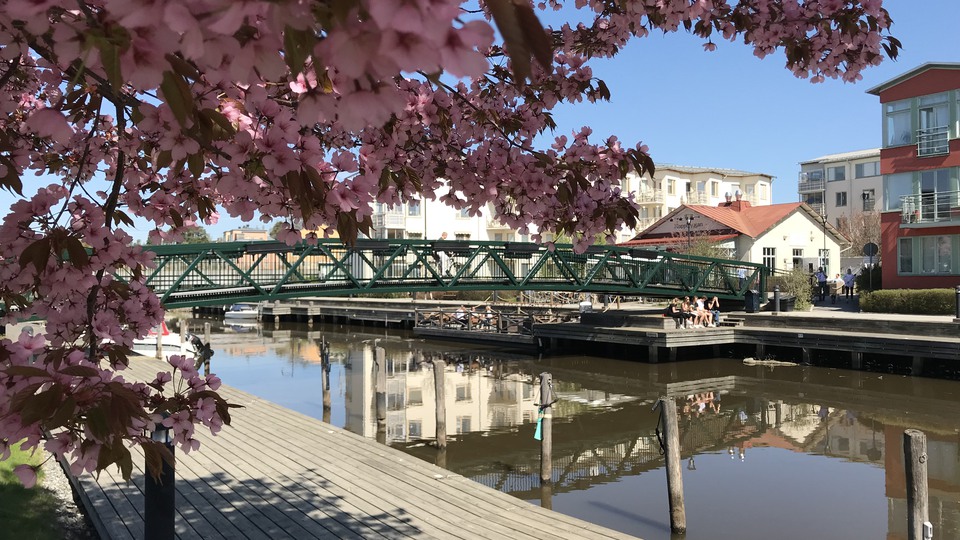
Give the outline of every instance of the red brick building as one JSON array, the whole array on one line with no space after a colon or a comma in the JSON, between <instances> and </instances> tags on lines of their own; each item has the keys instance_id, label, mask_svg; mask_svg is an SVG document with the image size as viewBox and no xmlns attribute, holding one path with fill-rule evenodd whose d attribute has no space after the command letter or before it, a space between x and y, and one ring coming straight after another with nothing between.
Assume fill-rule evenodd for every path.
<instances>
[{"instance_id":1,"label":"red brick building","mask_svg":"<svg viewBox=\"0 0 960 540\"><path fill-rule=\"evenodd\" d=\"M883 207L881 217L881 250L884 288L929 288L952 287L960 284L960 202L958 198L960 175L960 63L927 63L867 91L879 97L883 113L883 143L880 155L880 171L883 176Z\"/></svg>"}]
</instances>

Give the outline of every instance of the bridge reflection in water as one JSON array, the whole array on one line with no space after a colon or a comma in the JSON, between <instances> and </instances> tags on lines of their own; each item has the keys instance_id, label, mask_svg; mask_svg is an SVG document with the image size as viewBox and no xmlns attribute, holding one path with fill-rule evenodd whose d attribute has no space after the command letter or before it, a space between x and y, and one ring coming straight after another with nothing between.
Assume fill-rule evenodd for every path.
<instances>
[{"instance_id":1,"label":"bridge reflection in water","mask_svg":"<svg viewBox=\"0 0 960 540\"><path fill-rule=\"evenodd\" d=\"M398 333L367 333L324 327L310 330L295 328L214 337L214 371L230 385L320 418L320 373L318 343L322 337L332 344L333 423L369 437L376 437L374 346L385 348L387 361L387 443L433 463L439 454L429 443L435 428L432 358L446 359L447 431L451 438L442 459L449 470L534 503L541 499L538 444L533 438L538 394L533 381L540 372L551 371L560 400L554 407L552 508L646 538L668 538L665 480L652 405L661 394L677 399L690 538L867 538L906 538L906 502L901 437L905 428L918 428L928 433L931 518L940 539L960 536L960 418L954 413L960 400L960 387L954 382L805 367L750 367L729 359L653 365L586 357L539 359L492 350L418 340Z\"/></svg>"}]
</instances>

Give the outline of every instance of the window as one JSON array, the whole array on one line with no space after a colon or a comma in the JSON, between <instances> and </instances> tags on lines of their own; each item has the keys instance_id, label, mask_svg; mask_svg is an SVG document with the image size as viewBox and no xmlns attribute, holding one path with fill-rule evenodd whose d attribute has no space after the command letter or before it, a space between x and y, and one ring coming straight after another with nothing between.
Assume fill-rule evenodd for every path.
<instances>
[{"instance_id":1,"label":"window","mask_svg":"<svg viewBox=\"0 0 960 540\"><path fill-rule=\"evenodd\" d=\"M861 163L855 165L855 178L861 178L873 176L878 176L880 173L879 161L872 161L874 162Z\"/></svg>"},{"instance_id":2,"label":"window","mask_svg":"<svg viewBox=\"0 0 960 540\"><path fill-rule=\"evenodd\" d=\"M884 139L886 147L905 145L913 143L913 136L911 126L911 100L903 100L886 104L885 107Z\"/></svg>"},{"instance_id":3,"label":"window","mask_svg":"<svg viewBox=\"0 0 960 540\"><path fill-rule=\"evenodd\" d=\"M898 244L898 259L899 263L898 268L899 273L903 274L908 273L913 273L913 238L900 238Z\"/></svg>"},{"instance_id":4,"label":"window","mask_svg":"<svg viewBox=\"0 0 960 540\"><path fill-rule=\"evenodd\" d=\"M712 181L710 184L711 188L711 196L714 197L719 197L719 187L720 183L716 181Z\"/></svg>"},{"instance_id":5,"label":"window","mask_svg":"<svg viewBox=\"0 0 960 540\"><path fill-rule=\"evenodd\" d=\"M792 251L793 256L792 261L792 268L796 269L798 268L802 268L803 264L803 249L794 248Z\"/></svg>"},{"instance_id":6,"label":"window","mask_svg":"<svg viewBox=\"0 0 960 540\"><path fill-rule=\"evenodd\" d=\"M468 416L461 417L457 417L457 434L468 433L471 431L472 417Z\"/></svg>"},{"instance_id":7,"label":"window","mask_svg":"<svg viewBox=\"0 0 960 540\"><path fill-rule=\"evenodd\" d=\"M884 202L885 210L896 210L902 208L902 197L914 194L913 173L899 173L901 174L887 175L884 176Z\"/></svg>"},{"instance_id":8,"label":"window","mask_svg":"<svg viewBox=\"0 0 960 540\"><path fill-rule=\"evenodd\" d=\"M455 233L455 236L454 234L456 240L465 241L470 240L471 236L469 233Z\"/></svg>"},{"instance_id":9,"label":"window","mask_svg":"<svg viewBox=\"0 0 960 540\"><path fill-rule=\"evenodd\" d=\"M949 169L938 169L940 170L924 171L920 172L920 213L924 221L936 221L947 218L956 195L953 192Z\"/></svg>"},{"instance_id":10,"label":"window","mask_svg":"<svg viewBox=\"0 0 960 540\"><path fill-rule=\"evenodd\" d=\"M867 212L869 211L873 211L875 206L875 189L867 189L862 191L861 197L863 204L863 211Z\"/></svg>"},{"instance_id":11,"label":"window","mask_svg":"<svg viewBox=\"0 0 960 540\"><path fill-rule=\"evenodd\" d=\"M758 185L759 191L759 197L760 201L763 201L768 200L767 189L768 186L765 184L760 184Z\"/></svg>"},{"instance_id":12,"label":"window","mask_svg":"<svg viewBox=\"0 0 960 540\"><path fill-rule=\"evenodd\" d=\"M423 233L419 232L411 232L407 233L407 238L412 239L422 239L423 237Z\"/></svg>"},{"instance_id":13,"label":"window","mask_svg":"<svg viewBox=\"0 0 960 540\"><path fill-rule=\"evenodd\" d=\"M847 207L847 192L836 192L836 207Z\"/></svg>"},{"instance_id":14,"label":"window","mask_svg":"<svg viewBox=\"0 0 960 540\"><path fill-rule=\"evenodd\" d=\"M408 390L407 399L407 406L422 405L422 388L418 387L413 387Z\"/></svg>"},{"instance_id":15,"label":"window","mask_svg":"<svg viewBox=\"0 0 960 540\"><path fill-rule=\"evenodd\" d=\"M949 117L948 94L946 92L928 96L924 96L919 99L918 119L919 123L918 136L918 155L936 155L948 152L948 133Z\"/></svg>"},{"instance_id":16,"label":"window","mask_svg":"<svg viewBox=\"0 0 960 540\"><path fill-rule=\"evenodd\" d=\"M776 248L765 247L763 250L763 264L771 271L775 271L776 267Z\"/></svg>"},{"instance_id":17,"label":"window","mask_svg":"<svg viewBox=\"0 0 960 540\"><path fill-rule=\"evenodd\" d=\"M667 194L670 195L675 195L676 193L675 184L675 180L671 179L667 179L666 181L667 185Z\"/></svg>"},{"instance_id":18,"label":"window","mask_svg":"<svg viewBox=\"0 0 960 540\"><path fill-rule=\"evenodd\" d=\"M458 385L456 388L456 401L467 401L471 400L471 387L468 385Z\"/></svg>"},{"instance_id":19,"label":"window","mask_svg":"<svg viewBox=\"0 0 960 540\"><path fill-rule=\"evenodd\" d=\"M458 218L470 218L470 208L464 208L459 210Z\"/></svg>"},{"instance_id":20,"label":"window","mask_svg":"<svg viewBox=\"0 0 960 540\"><path fill-rule=\"evenodd\" d=\"M818 267L823 268L825 273L829 274L829 249L818 249L819 258L819 262Z\"/></svg>"},{"instance_id":21,"label":"window","mask_svg":"<svg viewBox=\"0 0 960 540\"><path fill-rule=\"evenodd\" d=\"M839 166L835 167L827 167L827 180L832 182L833 181L840 181L845 180L845 166Z\"/></svg>"},{"instance_id":22,"label":"window","mask_svg":"<svg viewBox=\"0 0 960 540\"><path fill-rule=\"evenodd\" d=\"M414 438L422 438L422 421L417 420L415 421L410 421L408 425L408 433L409 437Z\"/></svg>"}]
</instances>

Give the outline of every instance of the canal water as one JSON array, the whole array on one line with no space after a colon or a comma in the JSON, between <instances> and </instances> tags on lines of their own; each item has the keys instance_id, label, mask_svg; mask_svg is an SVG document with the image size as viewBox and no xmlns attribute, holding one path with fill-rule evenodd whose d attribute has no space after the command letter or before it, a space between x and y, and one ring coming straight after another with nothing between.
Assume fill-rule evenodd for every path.
<instances>
[{"instance_id":1,"label":"canal water","mask_svg":"<svg viewBox=\"0 0 960 540\"><path fill-rule=\"evenodd\" d=\"M229 385L389 445L532 503L647 539L671 539L664 464L658 441L658 412L651 409L661 395L677 399L688 532L686 539L906 539L906 498L901 434L908 428L921 429L928 435L930 510L936 538L960 538L960 382L805 366L769 367L744 365L739 359L727 358L653 365L631 361L578 355L541 357L467 344L424 340L400 331L343 326L284 326L277 330L251 325L222 328L214 337L213 370ZM539 401L538 373L551 372L558 401L553 408L553 487L547 493L539 483L539 443L534 439ZM444 359L448 449L441 454L430 444L436 432L432 360ZM378 434L375 406L375 360L377 347L383 348L387 373L387 430ZM329 389L332 408L324 417L320 342L330 343Z\"/></svg>"}]
</instances>

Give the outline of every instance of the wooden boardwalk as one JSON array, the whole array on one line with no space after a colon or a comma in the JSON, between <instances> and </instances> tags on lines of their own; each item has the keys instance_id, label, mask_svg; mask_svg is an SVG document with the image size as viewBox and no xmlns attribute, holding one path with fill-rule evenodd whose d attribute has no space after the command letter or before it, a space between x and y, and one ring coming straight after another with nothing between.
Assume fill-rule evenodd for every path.
<instances>
[{"instance_id":1,"label":"wooden boardwalk","mask_svg":"<svg viewBox=\"0 0 960 540\"><path fill-rule=\"evenodd\" d=\"M204 428L198 428L201 450L187 454L177 451L177 537L181 539L307 539L348 538L527 539L624 539L633 537L533 505L464 478L396 450L224 385L220 391L229 401L245 406L233 411L233 424L214 437ZM103 539L138 539L143 537L143 456L135 450L133 478L124 483L114 467L101 473L99 480L88 474L74 480L82 500ZM149 380L167 365L151 358L137 357L131 361L130 378Z\"/></svg>"}]
</instances>

